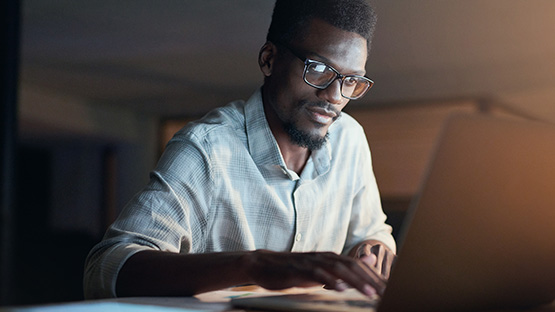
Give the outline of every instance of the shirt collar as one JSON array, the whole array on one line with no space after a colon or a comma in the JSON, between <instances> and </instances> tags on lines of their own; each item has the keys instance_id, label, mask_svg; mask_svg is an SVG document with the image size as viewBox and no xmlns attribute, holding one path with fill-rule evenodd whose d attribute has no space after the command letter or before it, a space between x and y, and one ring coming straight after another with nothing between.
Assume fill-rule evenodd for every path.
<instances>
[{"instance_id":1,"label":"shirt collar","mask_svg":"<svg viewBox=\"0 0 555 312\"><path fill-rule=\"evenodd\" d=\"M253 159L258 166L275 165L285 166L285 164L276 141L270 129L266 119L263 106L261 89L259 88L250 98L245 105L245 117L249 151Z\"/></svg>"}]
</instances>

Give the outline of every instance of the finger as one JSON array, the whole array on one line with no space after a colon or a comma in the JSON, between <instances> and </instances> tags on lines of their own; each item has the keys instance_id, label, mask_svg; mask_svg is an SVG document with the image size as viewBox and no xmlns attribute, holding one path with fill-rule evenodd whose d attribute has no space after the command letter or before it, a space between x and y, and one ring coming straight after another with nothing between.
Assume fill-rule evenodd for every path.
<instances>
[{"instance_id":1,"label":"finger","mask_svg":"<svg viewBox=\"0 0 555 312\"><path fill-rule=\"evenodd\" d=\"M360 276L377 291L377 293L381 295L384 291L386 286L386 281L380 273L380 272L376 270L375 266L368 266L364 265L357 268L355 268L355 272ZM373 254L371 257L375 257Z\"/></svg>"},{"instance_id":2,"label":"finger","mask_svg":"<svg viewBox=\"0 0 555 312\"><path fill-rule=\"evenodd\" d=\"M349 285L368 296L372 296L377 293L382 294L385 289L385 282L380 273L376 271L375 267L369 267L361 261L331 253L315 253L312 262L311 275L314 280L321 282L335 289L341 290L341 286L338 286L337 280L342 280Z\"/></svg>"},{"instance_id":3,"label":"finger","mask_svg":"<svg viewBox=\"0 0 555 312\"><path fill-rule=\"evenodd\" d=\"M340 262L338 262L334 267L334 274L336 274L347 284L356 289L360 292L368 296L372 296L376 294L376 290L367 283L364 278L363 278L347 267L347 266Z\"/></svg>"},{"instance_id":4,"label":"finger","mask_svg":"<svg viewBox=\"0 0 555 312\"><path fill-rule=\"evenodd\" d=\"M370 267L374 267L376 265L377 259L376 255L370 254L371 255L364 256L359 259L365 264Z\"/></svg>"},{"instance_id":5,"label":"finger","mask_svg":"<svg viewBox=\"0 0 555 312\"><path fill-rule=\"evenodd\" d=\"M391 252L387 251L384 256L384 259L382 269L382 274L387 280L389 277L389 276L391 268L392 258L393 256Z\"/></svg>"},{"instance_id":6,"label":"finger","mask_svg":"<svg viewBox=\"0 0 555 312\"><path fill-rule=\"evenodd\" d=\"M386 254L386 259L383 271L383 274L386 279L389 279L392 267L396 256L393 252L389 251Z\"/></svg>"},{"instance_id":7,"label":"finger","mask_svg":"<svg viewBox=\"0 0 555 312\"><path fill-rule=\"evenodd\" d=\"M315 279L324 283L324 288L329 289L333 289L339 291L343 291L348 288L347 287L346 283L341 280L336 278L321 268L317 267L314 271L314 273Z\"/></svg>"},{"instance_id":8,"label":"finger","mask_svg":"<svg viewBox=\"0 0 555 312\"><path fill-rule=\"evenodd\" d=\"M385 251L385 247L379 244L377 244L371 247L371 253L375 255L377 258L377 260L375 266L376 270L382 274L381 272L383 271L383 264Z\"/></svg>"},{"instance_id":9,"label":"finger","mask_svg":"<svg viewBox=\"0 0 555 312\"><path fill-rule=\"evenodd\" d=\"M362 258L368 256L372 254L371 249L371 245L364 243L366 244L361 245L358 249L358 250L357 254L358 258Z\"/></svg>"},{"instance_id":10,"label":"finger","mask_svg":"<svg viewBox=\"0 0 555 312\"><path fill-rule=\"evenodd\" d=\"M366 267L362 262L350 260L351 261L345 263L339 262L334 265L333 274L335 274L348 284L362 293L368 296L373 296L377 293L382 293L385 288L385 282L375 270L376 269Z\"/></svg>"}]
</instances>

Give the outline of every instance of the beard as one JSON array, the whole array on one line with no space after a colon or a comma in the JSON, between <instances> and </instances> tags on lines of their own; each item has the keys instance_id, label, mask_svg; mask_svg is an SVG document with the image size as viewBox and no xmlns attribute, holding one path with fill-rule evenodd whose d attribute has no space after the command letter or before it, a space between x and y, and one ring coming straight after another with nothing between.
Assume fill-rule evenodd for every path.
<instances>
[{"instance_id":1,"label":"beard","mask_svg":"<svg viewBox=\"0 0 555 312\"><path fill-rule=\"evenodd\" d=\"M293 123L287 123L283 126L285 130L288 134L293 143L302 147L306 147L310 150L318 150L326 143L329 136L329 132L323 137L315 136L300 129Z\"/></svg>"},{"instance_id":2,"label":"beard","mask_svg":"<svg viewBox=\"0 0 555 312\"><path fill-rule=\"evenodd\" d=\"M293 143L302 147L304 147L310 150L317 150L321 148L327 141L329 137L329 131L323 136L314 135L308 132L301 129L297 126L297 119L284 123L284 128ZM316 106L320 107L325 108L336 113L337 117L334 118L334 122L341 116L341 112L336 109L330 104L323 102L314 102L302 101L298 107L300 108L308 106ZM315 125L318 127L322 127L322 125ZM300 114L296 114L297 116Z\"/></svg>"}]
</instances>

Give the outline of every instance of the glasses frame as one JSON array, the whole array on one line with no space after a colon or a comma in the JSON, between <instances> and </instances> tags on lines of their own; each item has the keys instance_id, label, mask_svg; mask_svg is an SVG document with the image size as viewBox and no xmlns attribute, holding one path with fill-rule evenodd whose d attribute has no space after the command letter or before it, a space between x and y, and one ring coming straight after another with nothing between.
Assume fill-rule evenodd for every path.
<instances>
[{"instance_id":1,"label":"glasses frame","mask_svg":"<svg viewBox=\"0 0 555 312\"><path fill-rule=\"evenodd\" d=\"M352 100L358 99L362 97L371 89L375 82L369 78L365 76L355 75L343 75L333 67L323 62L311 59L306 57L288 45L281 42L277 44L284 47L292 53L296 57L301 60L304 64L303 77L304 82L313 87L319 89L323 90L330 86L335 80L340 79L340 92L342 97ZM311 64L318 64L323 65L332 70L336 74L335 78L331 80L325 85L321 86L310 83L307 79L306 76L308 69ZM359 96L355 97L345 96L343 93L343 84L346 78L350 78L348 77L353 77L364 80L368 82L368 86Z\"/></svg>"}]
</instances>

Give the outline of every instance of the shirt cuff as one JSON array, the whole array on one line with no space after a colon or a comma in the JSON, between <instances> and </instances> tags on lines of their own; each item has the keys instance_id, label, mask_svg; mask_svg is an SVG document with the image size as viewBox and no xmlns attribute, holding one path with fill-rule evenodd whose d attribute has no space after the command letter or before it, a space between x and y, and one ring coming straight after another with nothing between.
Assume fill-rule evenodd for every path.
<instances>
[{"instance_id":1,"label":"shirt cuff","mask_svg":"<svg viewBox=\"0 0 555 312\"><path fill-rule=\"evenodd\" d=\"M151 247L135 244L117 244L103 251L99 250L96 254L94 249L89 256L86 267L84 279L84 291L86 299L116 298L116 283L119 272L125 263L130 257L138 252L145 250L152 250Z\"/></svg>"}]
</instances>

